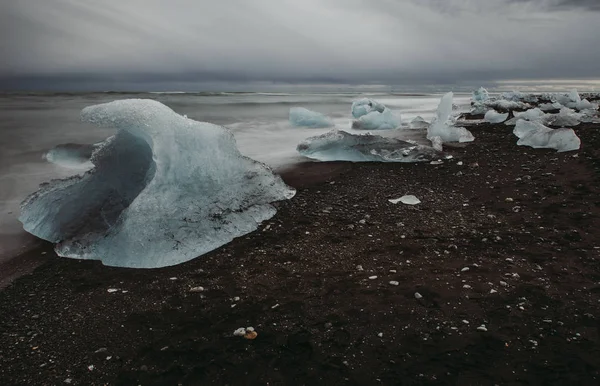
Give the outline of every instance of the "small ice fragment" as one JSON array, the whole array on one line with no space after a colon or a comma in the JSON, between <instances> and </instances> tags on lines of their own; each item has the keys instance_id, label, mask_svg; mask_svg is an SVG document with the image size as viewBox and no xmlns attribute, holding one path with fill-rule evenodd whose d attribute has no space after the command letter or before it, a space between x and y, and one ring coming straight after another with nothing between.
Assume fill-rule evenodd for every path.
<instances>
[{"instance_id":1,"label":"small ice fragment","mask_svg":"<svg viewBox=\"0 0 600 386\"><path fill-rule=\"evenodd\" d=\"M374 280L377 279L377 276L370 276L369 278L370 280Z\"/></svg>"},{"instance_id":2,"label":"small ice fragment","mask_svg":"<svg viewBox=\"0 0 600 386\"><path fill-rule=\"evenodd\" d=\"M109 293L114 293L118 291L118 289L111 288L106 291Z\"/></svg>"},{"instance_id":3,"label":"small ice fragment","mask_svg":"<svg viewBox=\"0 0 600 386\"><path fill-rule=\"evenodd\" d=\"M93 371L95 367L94 365L90 365L87 367L89 371Z\"/></svg>"},{"instance_id":4,"label":"small ice fragment","mask_svg":"<svg viewBox=\"0 0 600 386\"><path fill-rule=\"evenodd\" d=\"M497 290L493 289L491 289L490 292L490 294L494 294L498 292Z\"/></svg>"},{"instance_id":5,"label":"small ice fragment","mask_svg":"<svg viewBox=\"0 0 600 386\"><path fill-rule=\"evenodd\" d=\"M467 272L471 269L469 267L465 267L461 269L461 272Z\"/></svg>"},{"instance_id":6,"label":"small ice fragment","mask_svg":"<svg viewBox=\"0 0 600 386\"><path fill-rule=\"evenodd\" d=\"M239 336L240 337L245 335L246 331L246 329L242 327L243 328L238 328L238 329L234 331L233 335L235 336Z\"/></svg>"},{"instance_id":7,"label":"small ice fragment","mask_svg":"<svg viewBox=\"0 0 600 386\"><path fill-rule=\"evenodd\" d=\"M393 204L397 204L400 202L407 205L416 205L421 203L421 202L416 196L412 195L406 195L397 199L390 199L389 202Z\"/></svg>"},{"instance_id":8,"label":"small ice fragment","mask_svg":"<svg viewBox=\"0 0 600 386\"><path fill-rule=\"evenodd\" d=\"M382 338L383 337L383 333L379 332L381 333L378 333L378 337Z\"/></svg>"},{"instance_id":9,"label":"small ice fragment","mask_svg":"<svg viewBox=\"0 0 600 386\"><path fill-rule=\"evenodd\" d=\"M189 292L195 293L202 292L204 291L204 287L198 286L196 287L194 287L190 288Z\"/></svg>"},{"instance_id":10,"label":"small ice fragment","mask_svg":"<svg viewBox=\"0 0 600 386\"><path fill-rule=\"evenodd\" d=\"M485 122L495 124L504 122L508 117L509 113L499 113L492 109L492 110L487 111L484 117Z\"/></svg>"},{"instance_id":11,"label":"small ice fragment","mask_svg":"<svg viewBox=\"0 0 600 386\"><path fill-rule=\"evenodd\" d=\"M418 300L423 298L423 297L420 293L416 292L415 293L414 295L417 300L418 298Z\"/></svg>"},{"instance_id":12,"label":"small ice fragment","mask_svg":"<svg viewBox=\"0 0 600 386\"><path fill-rule=\"evenodd\" d=\"M399 284L399 282L397 281L390 281L389 284L394 286L398 286Z\"/></svg>"},{"instance_id":13,"label":"small ice fragment","mask_svg":"<svg viewBox=\"0 0 600 386\"><path fill-rule=\"evenodd\" d=\"M479 331L486 332L488 331L485 325L482 325L476 329Z\"/></svg>"},{"instance_id":14,"label":"small ice fragment","mask_svg":"<svg viewBox=\"0 0 600 386\"><path fill-rule=\"evenodd\" d=\"M462 323L467 324L471 323L467 320L462 320Z\"/></svg>"}]
</instances>

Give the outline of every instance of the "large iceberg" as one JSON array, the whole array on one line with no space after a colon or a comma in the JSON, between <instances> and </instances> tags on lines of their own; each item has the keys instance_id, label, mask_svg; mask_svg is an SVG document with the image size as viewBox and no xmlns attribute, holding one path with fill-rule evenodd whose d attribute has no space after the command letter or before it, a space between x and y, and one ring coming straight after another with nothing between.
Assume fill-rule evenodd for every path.
<instances>
[{"instance_id":1,"label":"large iceberg","mask_svg":"<svg viewBox=\"0 0 600 386\"><path fill-rule=\"evenodd\" d=\"M360 130L386 130L395 129L401 125L401 121L390 109L386 108L382 112L376 111L372 111L367 114L360 117L352 122L352 128Z\"/></svg>"},{"instance_id":2,"label":"large iceberg","mask_svg":"<svg viewBox=\"0 0 600 386\"><path fill-rule=\"evenodd\" d=\"M504 122L508 117L510 113L499 113L492 109L492 110L487 111L484 117L484 121L490 123L495 124Z\"/></svg>"},{"instance_id":3,"label":"large iceberg","mask_svg":"<svg viewBox=\"0 0 600 386\"><path fill-rule=\"evenodd\" d=\"M563 152L577 150L580 148L581 142L573 130L564 128L556 129L552 129L545 126L539 122L520 120L517 123L513 132L519 139L516 145L525 146L529 146L535 148L546 148L555 149L559 152Z\"/></svg>"},{"instance_id":4,"label":"large iceberg","mask_svg":"<svg viewBox=\"0 0 600 386\"><path fill-rule=\"evenodd\" d=\"M306 157L322 161L380 162L419 162L430 161L440 154L432 148L427 146L423 146L393 138L388 138L370 134L353 134L343 131L333 130L322 135L309 138L301 142L297 147L297 151Z\"/></svg>"},{"instance_id":5,"label":"large iceberg","mask_svg":"<svg viewBox=\"0 0 600 386\"><path fill-rule=\"evenodd\" d=\"M353 117L357 119L371 112L375 111L381 113L387 108L383 105L371 99L367 98L363 98L353 102L352 105L351 110Z\"/></svg>"},{"instance_id":6,"label":"large iceberg","mask_svg":"<svg viewBox=\"0 0 600 386\"><path fill-rule=\"evenodd\" d=\"M312 111L302 107L294 107L290 109L289 115L289 119L290 123L294 126L302 127L319 128L323 128L330 127L334 125L332 120L328 117L318 112Z\"/></svg>"},{"instance_id":7,"label":"large iceberg","mask_svg":"<svg viewBox=\"0 0 600 386\"><path fill-rule=\"evenodd\" d=\"M442 97L433 122L429 125L427 132L427 138L433 142L434 137L437 143L437 136L443 143L452 142L470 142L474 140L474 136L465 127L455 127L451 120L451 116L453 105L453 93L449 92Z\"/></svg>"},{"instance_id":8,"label":"large iceberg","mask_svg":"<svg viewBox=\"0 0 600 386\"><path fill-rule=\"evenodd\" d=\"M222 127L185 118L161 103L151 100L131 99L91 106L84 109L81 115L83 121L119 129L116 135L105 141L92 155L93 169L83 174L45 184L22 203L20 220L27 231L43 239L56 243L56 252L61 256L85 259L97 259L110 266L152 268L174 265L195 258L256 229L259 223L273 216L276 212L272 202L291 198L296 193L266 166L241 155L230 132Z\"/></svg>"}]
</instances>

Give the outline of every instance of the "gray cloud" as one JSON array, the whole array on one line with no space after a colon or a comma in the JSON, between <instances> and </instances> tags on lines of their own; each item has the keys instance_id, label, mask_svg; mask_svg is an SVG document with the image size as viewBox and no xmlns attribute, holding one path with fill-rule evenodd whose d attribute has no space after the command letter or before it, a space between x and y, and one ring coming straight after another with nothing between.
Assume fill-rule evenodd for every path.
<instances>
[{"instance_id":1,"label":"gray cloud","mask_svg":"<svg viewBox=\"0 0 600 386\"><path fill-rule=\"evenodd\" d=\"M205 0L102 0L0 0L0 89L71 88L121 89L125 87L139 88L212 82L246 82L253 81L339 83L452 83L464 81L522 78L577 78L600 77L600 50L595 49L600 30L594 11L600 8L596 1L574 0L404 0L253 0L222 0L218 2Z\"/></svg>"}]
</instances>

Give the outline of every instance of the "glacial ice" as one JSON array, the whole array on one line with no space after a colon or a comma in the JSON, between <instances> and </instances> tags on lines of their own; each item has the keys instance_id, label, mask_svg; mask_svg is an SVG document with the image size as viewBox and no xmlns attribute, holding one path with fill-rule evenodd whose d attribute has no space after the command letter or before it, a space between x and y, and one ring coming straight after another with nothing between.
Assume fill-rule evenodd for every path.
<instances>
[{"instance_id":1,"label":"glacial ice","mask_svg":"<svg viewBox=\"0 0 600 386\"><path fill-rule=\"evenodd\" d=\"M495 124L504 122L508 117L510 113L499 113L494 110L491 110L487 111L484 117L485 122Z\"/></svg>"},{"instance_id":2,"label":"glacial ice","mask_svg":"<svg viewBox=\"0 0 600 386\"><path fill-rule=\"evenodd\" d=\"M576 113L575 111L566 107L562 107L558 114L548 114L543 121L546 125L547 124L554 126L565 126L570 127L575 126L580 124L583 114Z\"/></svg>"},{"instance_id":3,"label":"glacial ice","mask_svg":"<svg viewBox=\"0 0 600 386\"><path fill-rule=\"evenodd\" d=\"M118 128L118 132L94 151L91 158L94 168L84 174L45 184L22 202L20 219L25 230L43 239L56 243L56 252L61 256L85 259L97 259L110 266L153 268L174 265L197 257L257 228L259 223L273 216L277 210L269 203L290 198L296 193L266 166L241 155L230 132L222 127L185 118L159 102L151 100L130 99L86 107L81 114L82 120L102 126Z\"/></svg>"},{"instance_id":4,"label":"glacial ice","mask_svg":"<svg viewBox=\"0 0 600 386\"><path fill-rule=\"evenodd\" d=\"M531 107L530 105L520 101L512 101L501 99L497 100L491 100L485 103L487 106L494 109L502 111L521 110L527 109Z\"/></svg>"},{"instance_id":5,"label":"glacial ice","mask_svg":"<svg viewBox=\"0 0 600 386\"><path fill-rule=\"evenodd\" d=\"M315 128L323 128L330 127L334 125L332 120L328 117L318 112L312 111L302 107L294 107L290 109L289 116L289 121L293 126Z\"/></svg>"},{"instance_id":6,"label":"glacial ice","mask_svg":"<svg viewBox=\"0 0 600 386\"><path fill-rule=\"evenodd\" d=\"M505 122L505 125L512 126L516 124L519 120L534 121L542 121L549 116L538 108L534 108L523 112L514 112L514 117L509 120Z\"/></svg>"},{"instance_id":7,"label":"glacial ice","mask_svg":"<svg viewBox=\"0 0 600 386\"><path fill-rule=\"evenodd\" d=\"M556 129L549 128L538 122L533 121L519 120L517 123L513 132L519 139L516 145L527 146L534 148L546 148L555 149L559 152L563 152L577 150L580 148L581 142L573 130L564 128Z\"/></svg>"},{"instance_id":8,"label":"glacial ice","mask_svg":"<svg viewBox=\"0 0 600 386\"><path fill-rule=\"evenodd\" d=\"M381 113L383 113L386 108L384 105L377 102L371 99L367 98L363 98L353 102L351 110L353 117L357 119L371 112L375 111Z\"/></svg>"},{"instance_id":9,"label":"glacial ice","mask_svg":"<svg viewBox=\"0 0 600 386\"><path fill-rule=\"evenodd\" d=\"M472 93L472 101L475 103L481 103L485 102L490 99L488 91L485 88L481 87L480 88Z\"/></svg>"},{"instance_id":10,"label":"glacial ice","mask_svg":"<svg viewBox=\"0 0 600 386\"><path fill-rule=\"evenodd\" d=\"M567 94L557 94L555 97L556 101L562 105L568 108L575 109L579 111L589 109L597 109L598 105L592 103L586 99L582 99L576 89L575 89Z\"/></svg>"},{"instance_id":11,"label":"glacial ice","mask_svg":"<svg viewBox=\"0 0 600 386\"><path fill-rule=\"evenodd\" d=\"M451 120L453 93L449 92L442 97L434 119L428 128L427 133L427 139L431 140L435 137L439 137L443 143L452 142L470 142L474 140L474 136L464 127L455 127Z\"/></svg>"},{"instance_id":12,"label":"glacial ice","mask_svg":"<svg viewBox=\"0 0 600 386\"><path fill-rule=\"evenodd\" d=\"M297 147L297 151L305 157L322 161L380 162L422 162L429 161L440 154L431 147L418 145L397 139L368 134L353 134L343 131L333 130L322 135L308 138L300 143Z\"/></svg>"},{"instance_id":13,"label":"glacial ice","mask_svg":"<svg viewBox=\"0 0 600 386\"><path fill-rule=\"evenodd\" d=\"M390 109L384 108L383 112L376 111L372 111L366 114L357 119L352 122L352 128L360 130L387 130L394 129L400 126L401 122L400 118L395 115Z\"/></svg>"},{"instance_id":14,"label":"glacial ice","mask_svg":"<svg viewBox=\"0 0 600 386\"><path fill-rule=\"evenodd\" d=\"M410 123L410 128L413 129L426 129L428 126L429 128L429 122L428 122L420 116L415 117Z\"/></svg>"},{"instance_id":15,"label":"glacial ice","mask_svg":"<svg viewBox=\"0 0 600 386\"><path fill-rule=\"evenodd\" d=\"M563 107L560 103L556 102L552 102L554 103L548 103L540 104L538 107L540 110L546 112L555 110L559 110Z\"/></svg>"},{"instance_id":16,"label":"glacial ice","mask_svg":"<svg viewBox=\"0 0 600 386\"><path fill-rule=\"evenodd\" d=\"M67 168L85 170L94 167L90 159L93 153L102 144L95 144L91 145L68 143L67 144L59 145L53 148L44 154L43 158L52 163Z\"/></svg>"},{"instance_id":17,"label":"glacial ice","mask_svg":"<svg viewBox=\"0 0 600 386\"><path fill-rule=\"evenodd\" d=\"M521 102L533 103L537 103L539 99L536 95L532 94L528 94L517 91L512 91L510 92L505 92L501 94L501 98L508 101Z\"/></svg>"}]
</instances>

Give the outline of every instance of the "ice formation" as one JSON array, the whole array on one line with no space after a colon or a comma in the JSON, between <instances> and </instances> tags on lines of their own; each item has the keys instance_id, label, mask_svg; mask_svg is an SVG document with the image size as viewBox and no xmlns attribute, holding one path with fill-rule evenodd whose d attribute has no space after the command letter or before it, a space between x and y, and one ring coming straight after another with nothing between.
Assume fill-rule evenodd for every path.
<instances>
[{"instance_id":1,"label":"ice formation","mask_svg":"<svg viewBox=\"0 0 600 386\"><path fill-rule=\"evenodd\" d=\"M508 117L509 113L499 113L494 110L490 110L488 111L487 111L484 117L485 122L491 123L495 124L504 122Z\"/></svg>"},{"instance_id":2,"label":"ice formation","mask_svg":"<svg viewBox=\"0 0 600 386\"><path fill-rule=\"evenodd\" d=\"M470 142L474 140L474 136L464 127L455 127L451 121L453 93L449 92L442 97L436 113L436 117L427 129L427 137L431 142L435 137L439 137L443 143L452 142Z\"/></svg>"},{"instance_id":3,"label":"ice formation","mask_svg":"<svg viewBox=\"0 0 600 386\"><path fill-rule=\"evenodd\" d=\"M485 88L481 87L480 88L472 93L472 101L475 103L481 103L485 102L490 99L488 91Z\"/></svg>"},{"instance_id":4,"label":"ice formation","mask_svg":"<svg viewBox=\"0 0 600 386\"><path fill-rule=\"evenodd\" d=\"M410 123L410 128L413 129L427 129L425 128L429 127L429 123L420 116L415 117Z\"/></svg>"},{"instance_id":5,"label":"ice formation","mask_svg":"<svg viewBox=\"0 0 600 386\"><path fill-rule=\"evenodd\" d=\"M384 105L377 102L368 98L363 98L353 102L351 110L353 117L357 119L371 112L375 111L381 113L383 113L386 108Z\"/></svg>"},{"instance_id":6,"label":"ice formation","mask_svg":"<svg viewBox=\"0 0 600 386\"><path fill-rule=\"evenodd\" d=\"M322 135L309 138L301 142L297 147L297 151L306 157L323 161L379 162L420 162L429 161L440 154L432 148L418 145L397 139L368 134L357 135L342 131L333 130Z\"/></svg>"},{"instance_id":7,"label":"ice formation","mask_svg":"<svg viewBox=\"0 0 600 386\"><path fill-rule=\"evenodd\" d=\"M519 120L534 121L543 121L548 116L538 108L534 108L523 112L514 112L514 117L504 123L507 125L514 126Z\"/></svg>"},{"instance_id":8,"label":"ice formation","mask_svg":"<svg viewBox=\"0 0 600 386\"><path fill-rule=\"evenodd\" d=\"M510 92L506 92L501 94L501 98L505 100L509 101L520 102L537 103L539 99L536 95L532 94L527 94L517 91L512 91Z\"/></svg>"},{"instance_id":9,"label":"ice formation","mask_svg":"<svg viewBox=\"0 0 600 386\"><path fill-rule=\"evenodd\" d=\"M48 161L63 167L75 169L80 169L84 170L94 167L90 160L93 153L101 144L90 145L67 143L68 144L59 145L44 154L44 158Z\"/></svg>"},{"instance_id":10,"label":"ice formation","mask_svg":"<svg viewBox=\"0 0 600 386\"><path fill-rule=\"evenodd\" d=\"M178 264L199 256L257 228L259 223L273 216L276 211L270 203L290 198L296 193L266 166L241 155L230 132L222 127L185 118L157 101L132 99L91 106L82 111L82 120L102 126L114 127L120 130L95 150L91 158L94 168L84 174L45 184L22 203L20 219L26 231L57 244L55 248L60 256L101 260L105 265L142 268L153 268Z\"/></svg>"},{"instance_id":11,"label":"ice formation","mask_svg":"<svg viewBox=\"0 0 600 386\"><path fill-rule=\"evenodd\" d=\"M290 109L289 116L289 120L292 125L300 127L323 128L330 127L334 125L331 119L323 114L313 111L307 109L302 107L294 107Z\"/></svg>"},{"instance_id":12,"label":"ice formation","mask_svg":"<svg viewBox=\"0 0 600 386\"><path fill-rule=\"evenodd\" d=\"M496 100L486 102L486 105L491 108L502 111L519 110L523 110L531 107L530 105L520 101L512 101L502 99Z\"/></svg>"},{"instance_id":13,"label":"ice formation","mask_svg":"<svg viewBox=\"0 0 600 386\"><path fill-rule=\"evenodd\" d=\"M574 110L564 107L556 114L548 114L543 121L545 124L549 124L553 126L565 126L570 127L575 126L580 124L583 114L576 113Z\"/></svg>"},{"instance_id":14,"label":"ice formation","mask_svg":"<svg viewBox=\"0 0 600 386\"><path fill-rule=\"evenodd\" d=\"M552 103L547 103L541 104L537 107L541 110L545 112L556 110L560 110L563 106L559 103L558 102L554 102Z\"/></svg>"},{"instance_id":15,"label":"ice formation","mask_svg":"<svg viewBox=\"0 0 600 386\"><path fill-rule=\"evenodd\" d=\"M517 123L513 132L519 139L516 145L525 146L529 146L535 148L546 148L555 149L559 152L563 152L577 150L580 148L581 142L573 130L564 128L556 129L549 128L538 122L519 120Z\"/></svg>"},{"instance_id":16,"label":"ice formation","mask_svg":"<svg viewBox=\"0 0 600 386\"><path fill-rule=\"evenodd\" d=\"M394 129L400 126L401 122L400 118L395 115L390 109L386 108L382 112L376 111L372 111L364 115L357 119L352 122L352 126L354 129L365 130L387 130Z\"/></svg>"}]
</instances>

